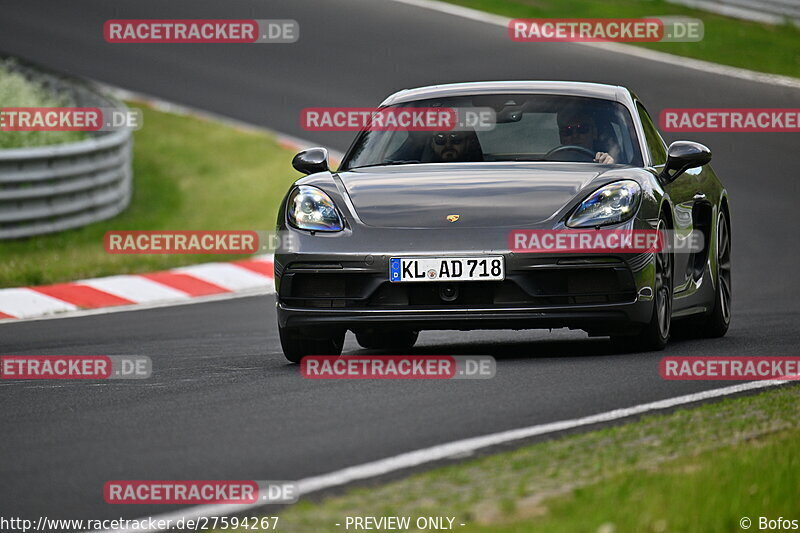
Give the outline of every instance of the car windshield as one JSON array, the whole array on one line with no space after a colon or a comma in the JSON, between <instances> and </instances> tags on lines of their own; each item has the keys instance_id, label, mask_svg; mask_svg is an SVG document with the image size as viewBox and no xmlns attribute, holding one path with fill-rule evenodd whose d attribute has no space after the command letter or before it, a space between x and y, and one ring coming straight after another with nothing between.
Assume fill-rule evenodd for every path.
<instances>
[{"instance_id":1,"label":"car windshield","mask_svg":"<svg viewBox=\"0 0 800 533\"><path fill-rule=\"evenodd\" d=\"M626 107L615 101L585 97L523 94L496 94L427 99L401 104L387 109L424 108L452 108L458 112L459 125L448 131L367 130L361 132L342 163L342 170L371 166L423 163L525 161L601 162L641 167L642 159L632 119ZM491 124L473 127L460 123L467 121L471 111L473 117L487 110L491 115ZM611 158L597 157L598 153L607 154Z\"/></svg>"}]
</instances>

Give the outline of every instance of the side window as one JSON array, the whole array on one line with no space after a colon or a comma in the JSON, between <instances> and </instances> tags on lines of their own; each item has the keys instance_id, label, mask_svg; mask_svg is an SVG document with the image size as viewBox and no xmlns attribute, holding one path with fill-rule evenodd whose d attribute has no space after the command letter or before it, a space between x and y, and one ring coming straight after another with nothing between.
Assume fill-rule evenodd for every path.
<instances>
[{"instance_id":1,"label":"side window","mask_svg":"<svg viewBox=\"0 0 800 533\"><path fill-rule=\"evenodd\" d=\"M656 166L665 164L667 156L663 140L661 138L646 109L637 100L636 105L641 119L646 141L649 148L652 160L652 164Z\"/></svg>"}]
</instances>

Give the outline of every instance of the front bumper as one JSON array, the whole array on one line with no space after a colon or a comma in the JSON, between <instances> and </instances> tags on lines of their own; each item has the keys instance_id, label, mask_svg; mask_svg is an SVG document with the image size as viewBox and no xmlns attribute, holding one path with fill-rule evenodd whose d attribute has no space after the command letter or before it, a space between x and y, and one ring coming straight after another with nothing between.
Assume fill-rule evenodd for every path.
<instances>
[{"instance_id":1,"label":"front bumper","mask_svg":"<svg viewBox=\"0 0 800 533\"><path fill-rule=\"evenodd\" d=\"M566 255L518 254L501 251L506 260L506 279L501 282L446 282L392 283L388 281L389 257L414 254L322 254L300 253L275 255L275 264L278 318L281 328L319 327L354 330L377 327L422 330L445 329L509 329L566 328L581 329L597 335L631 333L650 320L652 313L652 255ZM458 286L459 297L452 301L443 300L439 289L444 285ZM466 253L436 252L440 256L462 255Z\"/></svg>"},{"instance_id":2,"label":"front bumper","mask_svg":"<svg viewBox=\"0 0 800 533\"><path fill-rule=\"evenodd\" d=\"M490 329L534 329L557 328L583 329L594 335L626 334L636 330L650 319L652 311L652 302L636 302L603 306L581 306L570 308L464 309L452 308L442 309L368 310L325 310L302 308L290 308L278 302L278 314L280 326L288 328L315 327L357 330L377 327L418 330L452 329L461 330Z\"/></svg>"}]
</instances>

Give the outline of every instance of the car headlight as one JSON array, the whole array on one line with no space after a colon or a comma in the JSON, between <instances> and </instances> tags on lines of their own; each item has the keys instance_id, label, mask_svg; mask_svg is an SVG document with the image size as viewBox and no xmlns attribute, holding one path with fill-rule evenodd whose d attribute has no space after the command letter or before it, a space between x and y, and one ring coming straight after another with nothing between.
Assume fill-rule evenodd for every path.
<instances>
[{"instance_id":1,"label":"car headlight","mask_svg":"<svg viewBox=\"0 0 800 533\"><path fill-rule=\"evenodd\" d=\"M287 206L287 216L290 224L300 229L314 231L341 231L343 227L343 222L333 202L325 192L315 187L302 185L295 188L289 196Z\"/></svg>"},{"instance_id":2,"label":"car headlight","mask_svg":"<svg viewBox=\"0 0 800 533\"><path fill-rule=\"evenodd\" d=\"M593 227L618 223L625 221L633 216L639 204L641 196L641 186L634 180L622 180L603 186L594 192L580 204L567 221L567 227Z\"/></svg>"}]
</instances>

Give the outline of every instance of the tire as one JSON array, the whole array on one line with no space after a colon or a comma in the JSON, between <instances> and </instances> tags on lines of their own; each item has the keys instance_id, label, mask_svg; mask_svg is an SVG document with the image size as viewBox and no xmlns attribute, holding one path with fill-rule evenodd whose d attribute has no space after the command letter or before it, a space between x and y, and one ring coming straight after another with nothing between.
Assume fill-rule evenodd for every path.
<instances>
[{"instance_id":1,"label":"tire","mask_svg":"<svg viewBox=\"0 0 800 533\"><path fill-rule=\"evenodd\" d=\"M637 335L612 337L612 343L615 347L633 351L656 351L663 350L667 345L670 335L673 300L673 259L671 247L666 245L667 241L665 237L663 249L654 254L655 268L653 311L649 323L643 327ZM665 231L668 227L668 223L663 214L659 217L657 231Z\"/></svg>"},{"instance_id":2,"label":"tire","mask_svg":"<svg viewBox=\"0 0 800 533\"><path fill-rule=\"evenodd\" d=\"M359 345L366 349L386 350L398 352L412 348L418 339L418 332L409 330L394 331L388 330L373 329L369 330L363 330L356 332L356 339Z\"/></svg>"},{"instance_id":3,"label":"tire","mask_svg":"<svg viewBox=\"0 0 800 533\"><path fill-rule=\"evenodd\" d=\"M696 337L703 338L716 338L724 336L729 328L731 317L732 288L731 281L731 246L730 227L725 212L720 210L717 226L717 237L715 249L717 260L717 272L714 307L711 313L693 320L691 326Z\"/></svg>"},{"instance_id":4,"label":"tire","mask_svg":"<svg viewBox=\"0 0 800 533\"><path fill-rule=\"evenodd\" d=\"M279 326L279 333L282 350L287 360L293 363L299 363L304 356L313 355L341 355L345 335L345 331L340 331L325 337L310 337L309 332L299 329L293 329L283 328Z\"/></svg>"}]
</instances>

